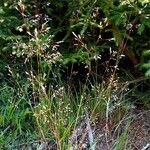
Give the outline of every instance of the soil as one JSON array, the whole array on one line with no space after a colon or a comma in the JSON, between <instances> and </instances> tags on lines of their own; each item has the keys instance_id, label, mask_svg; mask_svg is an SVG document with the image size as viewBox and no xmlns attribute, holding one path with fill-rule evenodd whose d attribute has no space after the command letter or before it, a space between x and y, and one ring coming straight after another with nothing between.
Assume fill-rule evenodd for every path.
<instances>
[{"instance_id":1,"label":"soil","mask_svg":"<svg viewBox=\"0 0 150 150\"><path fill-rule=\"evenodd\" d=\"M94 133L96 144L95 149L98 150L114 150L116 145L121 137L123 136L120 136L124 133L128 123L129 123L127 133L124 140L123 139L123 144L121 148L123 150L150 150L150 110L144 110L140 108L135 108L130 111L130 115L121 120L117 125L114 125L114 129L112 126L110 129L110 120L106 129L106 122L104 127L104 124L102 124L97 125L97 126Z\"/></svg>"}]
</instances>

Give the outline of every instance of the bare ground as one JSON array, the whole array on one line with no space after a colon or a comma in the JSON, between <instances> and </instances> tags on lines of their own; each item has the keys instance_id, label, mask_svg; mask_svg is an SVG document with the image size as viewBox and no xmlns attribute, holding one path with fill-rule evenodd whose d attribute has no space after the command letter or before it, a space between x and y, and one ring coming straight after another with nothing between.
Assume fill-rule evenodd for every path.
<instances>
[{"instance_id":1,"label":"bare ground","mask_svg":"<svg viewBox=\"0 0 150 150\"><path fill-rule=\"evenodd\" d=\"M94 133L95 133L96 145L95 149L98 150L113 150L119 141L123 136L124 133L125 135L125 130L127 126L128 125L129 125L128 128L126 135L123 140L122 150L150 150L150 110L146 110L135 108L131 110L130 115L129 115L121 120L117 125L114 125L110 120L107 124L106 120L102 123L97 125L96 129Z\"/></svg>"}]
</instances>

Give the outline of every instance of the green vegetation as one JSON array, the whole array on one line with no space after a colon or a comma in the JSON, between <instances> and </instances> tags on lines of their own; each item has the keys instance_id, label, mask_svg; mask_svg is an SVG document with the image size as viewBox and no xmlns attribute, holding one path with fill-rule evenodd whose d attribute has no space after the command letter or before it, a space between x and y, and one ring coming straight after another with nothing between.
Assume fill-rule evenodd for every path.
<instances>
[{"instance_id":1,"label":"green vegetation","mask_svg":"<svg viewBox=\"0 0 150 150\"><path fill-rule=\"evenodd\" d=\"M149 0L81 0L57 0L53 1L49 0L13 0L1 0L0 5L0 149L40 149L40 145L44 149L51 146L55 149L65 150L70 149L80 150L85 146L92 150L97 149L98 137L93 131L92 126L99 124L103 127L105 126L105 133L104 137L107 149L130 149L131 144L127 144L128 134L131 121L130 113L132 106L146 110L150 109L150 42L149 38L150 22L150 5ZM123 123L123 131L118 130L122 121ZM115 137L117 141L111 141Z\"/></svg>"}]
</instances>

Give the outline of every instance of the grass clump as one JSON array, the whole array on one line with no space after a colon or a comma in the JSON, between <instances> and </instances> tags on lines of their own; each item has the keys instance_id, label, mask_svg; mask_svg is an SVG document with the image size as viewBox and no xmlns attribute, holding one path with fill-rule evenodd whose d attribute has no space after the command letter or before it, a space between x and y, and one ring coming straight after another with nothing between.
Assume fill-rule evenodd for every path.
<instances>
[{"instance_id":1,"label":"grass clump","mask_svg":"<svg viewBox=\"0 0 150 150\"><path fill-rule=\"evenodd\" d=\"M148 106L149 100L149 89L140 93L138 89L139 83L149 81L149 77L144 77L142 72L136 71L135 67L138 63L137 55L141 54L141 50L146 51L148 46L147 35L143 37L142 33L147 32L147 13L148 5L146 1L133 3L124 1L118 2L90 1L77 3L73 1L65 1L48 2L20 0L13 3L3 1L0 7L0 24L2 27L0 37L1 42L0 49L0 58L2 58L0 65L0 84L0 149L56 149L60 150L105 149L111 150L127 149L131 147L129 140L130 128L132 121L132 111L134 111L136 106L132 107L131 103L136 99L142 99L142 107ZM142 47L135 39L139 38L139 33L141 36L139 41L145 39ZM148 63L144 56L140 64ZM144 84L147 88L149 88L149 84ZM142 23L140 16L145 20ZM133 13L130 9L134 6ZM128 62L131 67L127 68Z\"/></svg>"}]
</instances>

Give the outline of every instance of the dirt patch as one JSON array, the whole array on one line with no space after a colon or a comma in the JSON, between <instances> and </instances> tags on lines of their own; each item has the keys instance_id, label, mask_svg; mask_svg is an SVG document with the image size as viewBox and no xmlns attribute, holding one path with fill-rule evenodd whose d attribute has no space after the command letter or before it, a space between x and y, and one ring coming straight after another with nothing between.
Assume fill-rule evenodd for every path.
<instances>
[{"instance_id":1,"label":"dirt patch","mask_svg":"<svg viewBox=\"0 0 150 150\"><path fill-rule=\"evenodd\" d=\"M130 115L128 115L128 117L123 118L117 125L113 125L111 126L110 122L103 121L103 123L97 125L95 131L94 130L94 135L96 143L95 149L98 150L104 149L107 150L111 150L115 149L118 144L122 142L122 147L120 147L124 150L150 150L150 110L148 111L142 110L144 109L138 109L136 108L131 110ZM127 132L126 130L127 127ZM123 138L124 135L124 140ZM122 141L120 140L123 139ZM105 122L105 126L104 123Z\"/></svg>"}]
</instances>

